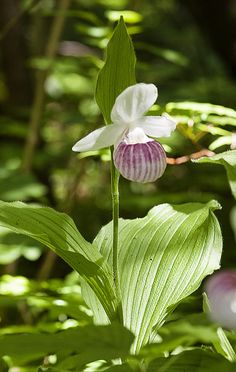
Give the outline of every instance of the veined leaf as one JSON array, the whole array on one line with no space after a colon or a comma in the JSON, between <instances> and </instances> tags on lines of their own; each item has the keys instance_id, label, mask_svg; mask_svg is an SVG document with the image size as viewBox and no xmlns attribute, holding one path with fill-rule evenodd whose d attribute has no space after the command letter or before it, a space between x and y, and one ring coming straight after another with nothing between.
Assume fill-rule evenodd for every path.
<instances>
[{"instance_id":1,"label":"veined leaf","mask_svg":"<svg viewBox=\"0 0 236 372\"><path fill-rule=\"evenodd\" d=\"M196 290L204 277L219 267L222 245L221 231L217 220L212 211L220 207L217 202L213 201L205 205L198 203L192 203L176 206L165 204L153 208L145 218L133 220L120 220L119 235L119 270L124 323L136 336L134 351L137 351L152 338L153 327L160 327L168 314L178 302ZM108 224L99 233L94 243L111 264L112 254L112 225ZM89 288L85 296L96 315L98 320L104 321L104 317L99 319L100 313L97 313L98 303Z\"/></svg>"},{"instance_id":2,"label":"veined leaf","mask_svg":"<svg viewBox=\"0 0 236 372\"><path fill-rule=\"evenodd\" d=\"M230 134L232 135L218 137L218 138L211 143L209 147L210 150L213 151L222 146L227 145L231 145L233 141L233 134Z\"/></svg>"},{"instance_id":3,"label":"veined leaf","mask_svg":"<svg viewBox=\"0 0 236 372\"><path fill-rule=\"evenodd\" d=\"M220 354L231 362L236 360L234 351L227 337L222 328L218 328L208 320L207 316L203 313L196 313L198 314L185 315L185 317L177 320L169 322L158 330L158 335L160 338L160 342L146 345L140 350L139 356L141 356L149 361L164 356L165 351L170 353L175 349L179 347L189 347L194 345L197 343L201 343L205 345L213 345L218 354Z\"/></svg>"},{"instance_id":4,"label":"veined leaf","mask_svg":"<svg viewBox=\"0 0 236 372\"><path fill-rule=\"evenodd\" d=\"M221 116L227 116L232 118L236 118L236 111L230 108L218 105L208 104L210 103L205 103L191 102L188 101L184 102L171 102L166 105L166 109L168 112L179 111L189 111L193 113L199 113L208 115L213 114Z\"/></svg>"},{"instance_id":5,"label":"veined leaf","mask_svg":"<svg viewBox=\"0 0 236 372\"><path fill-rule=\"evenodd\" d=\"M124 89L131 85L135 84L135 55L133 46L125 25L123 18L121 17L119 22L114 31L113 35L108 43L105 63L98 76L96 91L96 101L102 112L106 123L111 123L110 114L116 98Z\"/></svg>"},{"instance_id":6,"label":"veined leaf","mask_svg":"<svg viewBox=\"0 0 236 372\"><path fill-rule=\"evenodd\" d=\"M82 366L90 362L103 359L109 360L126 357L129 353L130 347L133 340L133 335L126 329L117 323L114 323L108 326L97 326L91 325L70 329L53 334L34 334L8 335L0 336L0 357L7 355L11 357L15 360L21 363L28 360L33 360L51 353L58 353L62 352L72 355L79 352L79 356L76 360L76 370ZM70 367L72 362L68 360L61 363L62 370Z\"/></svg>"},{"instance_id":7,"label":"veined leaf","mask_svg":"<svg viewBox=\"0 0 236 372\"><path fill-rule=\"evenodd\" d=\"M209 351L198 349L183 352L177 355L172 356L168 358L160 358L150 363L147 372L178 372L182 371L201 372L208 372L212 371L223 372L235 372L236 364L230 362L218 354Z\"/></svg>"},{"instance_id":8,"label":"veined leaf","mask_svg":"<svg viewBox=\"0 0 236 372\"><path fill-rule=\"evenodd\" d=\"M203 157L197 160L193 160L194 162L203 163L211 163L220 164L224 166L226 170L228 178L232 193L236 199L236 150L231 150L218 154L217 154L211 157Z\"/></svg>"},{"instance_id":9,"label":"veined leaf","mask_svg":"<svg viewBox=\"0 0 236 372\"><path fill-rule=\"evenodd\" d=\"M218 338L214 344L214 346L218 353L222 355L229 360L229 361L234 362L236 361L236 354L233 348L224 331L220 326L217 330L217 334Z\"/></svg>"},{"instance_id":10,"label":"veined leaf","mask_svg":"<svg viewBox=\"0 0 236 372\"><path fill-rule=\"evenodd\" d=\"M112 275L108 266L103 257L96 247L91 244L84 239L77 229L72 219L65 214L57 212L51 208L36 206L30 206L20 202L7 203L5 202L0 202L0 225L8 228L17 233L29 236L44 244L55 252L65 260L73 269L77 271L80 275L88 284L96 294L100 301L109 319L114 318L115 310L114 298L115 298L112 287Z\"/></svg>"}]
</instances>

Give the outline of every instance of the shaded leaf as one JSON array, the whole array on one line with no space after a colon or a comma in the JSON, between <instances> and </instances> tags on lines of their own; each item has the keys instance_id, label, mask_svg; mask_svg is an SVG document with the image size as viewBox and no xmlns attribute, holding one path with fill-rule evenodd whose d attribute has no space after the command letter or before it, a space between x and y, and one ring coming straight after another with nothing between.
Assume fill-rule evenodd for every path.
<instances>
[{"instance_id":1,"label":"shaded leaf","mask_svg":"<svg viewBox=\"0 0 236 372\"><path fill-rule=\"evenodd\" d=\"M17 200L21 200L25 201L29 198L39 198L46 194L46 187L38 182L32 175L21 174L17 171L13 172L8 171L4 178L3 174L0 177L0 198L6 201Z\"/></svg>"},{"instance_id":2,"label":"shaded leaf","mask_svg":"<svg viewBox=\"0 0 236 372\"><path fill-rule=\"evenodd\" d=\"M178 372L182 371L201 372L208 372L212 371L223 372L235 372L236 364L230 362L218 354L213 353L209 351L205 351L200 349L196 349L194 350L186 351L168 358L160 358L150 363L149 367L147 372Z\"/></svg>"},{"instance_id":3,"label":"shaded leaf","mask_svg":"<svg viewBox=\"0 0 236 372\"><path fill-rule=\"evenodd\" d=\"M145 359L151 360L159 356L163 356L165 352L171 352L180 346L184 347L193 345L197 342L207 344L211 344L219 339L218 338L215 327L211 324L209 322L203 313L191 315L179 320L170 322L165 325L158 330L158 335L160 339L160 342L155 343L144 346L141 350L139 354L141 356Z\"/></svg>"},{"instance_id":4,"label":"shaded leaf","mask_svg":"<svg viewBox=\"0 0 236 372\"><path fill-rule=\"evenodd\" d=\"M54 334L34 334L8 335L0 336L0 357L7 355L18 361L22 361L32 360L54 353L67 352L68 354L79 353L76 366L78 368L90 362L103 359L108 360L126 357L129 353L130 347L133 340L133 335L126 329L117 323L114 323L108 326L97 326L91 325L70 329ZM60 367L66 370L70 363L66 362Z\"/></svg>"},{"instance_id":5,"label":"shaded leaf","mask_svg":"<svg viewBox=\"0 0 236 372\"><path fill-rule=\"evenodd\" d=\"M200 313L186 316L182 319L170 322L165 325L158 330L158 335L160 339L160 343L151 344L144 346L141 350L139 355L148 360L151 360L164 355L165 352L171 352L175 349L181 347L189 347L197 343L201 343L205 345L213 345L216 351L230 361L235 361L235 353L227 337L222 329L217 327L209 321L205 314Z\"/></svg>"}]
</instances>

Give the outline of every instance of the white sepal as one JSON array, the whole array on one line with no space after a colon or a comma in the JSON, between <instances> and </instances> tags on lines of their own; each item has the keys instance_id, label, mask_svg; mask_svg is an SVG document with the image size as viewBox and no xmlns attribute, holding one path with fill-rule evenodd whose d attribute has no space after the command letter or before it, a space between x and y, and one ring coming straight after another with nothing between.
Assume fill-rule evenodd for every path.
<instances>
[{"instance_id":1,"label":"white sepal","mask_svg":"<svg viewBox=\"0 0 236 372\"><path fill-rule=\"evenodd\" d=\"M133 121L143 116L150 108L154 104L156 100L158 95L157 88L152 84L139 83L135 85L131 86L126 89L117 97L111 113L111 119L113 123L128 123Z\"/></svg>"},{"instance_id":2,"label":"white sepal","mask_svg":"<svg viewBox=\"0 0 236 372\"><path fill-rule=\"evenodd\" d=\"M111 125L105 126L94 131L89 134L80 140L73 146L72 150L76 152L81 152L93 150L97 150L108 147L119 141L119 140L122 136L122 135L125 130L125 125L120 125L115 124Z\"/></svg>"},{"instance_id":3,"label":"white sepal","mask_svg":"<svg viewBox=\"0 0 236 372\"><path fill-rule=\"evenodd\" d=\"M171 119L167 116L165 115L161 115L163 116L146 116L139 119L136 124L138 127L142 128L146 135L157 138L162 137L168 137L172 134L170 133L175 130L176 126L176 122Z\"/></svg>"}]
</instances>

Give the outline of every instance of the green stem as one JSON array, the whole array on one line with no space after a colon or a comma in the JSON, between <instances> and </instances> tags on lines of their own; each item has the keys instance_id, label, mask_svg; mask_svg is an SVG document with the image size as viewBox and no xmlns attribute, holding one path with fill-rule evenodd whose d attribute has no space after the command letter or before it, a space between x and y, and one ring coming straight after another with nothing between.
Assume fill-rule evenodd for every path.
<instances>
[{"instance_id":1,"label":"green stem","mask_svg":"<svg viewBox=\"0 0 236 372\"><path fill-rule=\"evenodd\" d=\"M112 205L113 227L113 249L112 253L113 263L112 267L113 269L113 279L114 285L117 301L117 307L119 320L122 321L122 315L121 300L119 280L118 259L118 251L119 229L119 173L115 167L113 159L113 150L111 147L111 183Z\"/></svg>"}]
</instances>

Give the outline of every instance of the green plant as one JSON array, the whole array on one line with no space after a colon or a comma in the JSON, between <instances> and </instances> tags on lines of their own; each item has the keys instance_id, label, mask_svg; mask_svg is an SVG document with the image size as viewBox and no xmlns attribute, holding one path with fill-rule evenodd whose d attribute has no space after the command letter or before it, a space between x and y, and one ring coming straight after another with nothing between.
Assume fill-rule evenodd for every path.
<instances>
[{"instance_id":1,"label":"green plant","mask_svg":"<svg viewBox=\"0 0 236 372\"><path fill-rule=\"evenodd\" d=\"M82 291L82 298L93 313L95 324L77 325L77 327L47 334L32 331L27 334L1 334L0 339L0 355L6 364L9 357L13 364L23 365L32 362L42 371L61 372L86 370L88 362L102 361L90 367L90 371L94 370L121 371L171 371L191 368L192 362L197 370L209 369L216 365L227 371L235 367L235 353L224 331L208 322L204 314L184 318L184 309L187 299L194 302L190 295L198 288L205 277L220 267L220 262L222 247L222 236L219 224L214 212L221 207L215 199L207 203L189 203L180 205L162 204L152 208L146 217L132 220L119 219L119 175L111 155L113 222L103 227L92 244L84 239L69 216L49 208L17 202L12 203L0 202L0 224L14 232L28 236L42 243L60 256L79 274ZM135 56L131 40L127 32L123 19L121 18L108 45L105 65L100 72L97 83L96 98L107 125L110 125L111 111L116 99L126 88L135 83ZM235 196L235 149L209 158L200 158L199 162L213 162L223 164L226 168L232 190ZM202 349L198 347L197 342L206 345ZM178 309L183 307L178 316ZM172 119L165 119L166 123Z\"/></svg>"}]
</instances>

